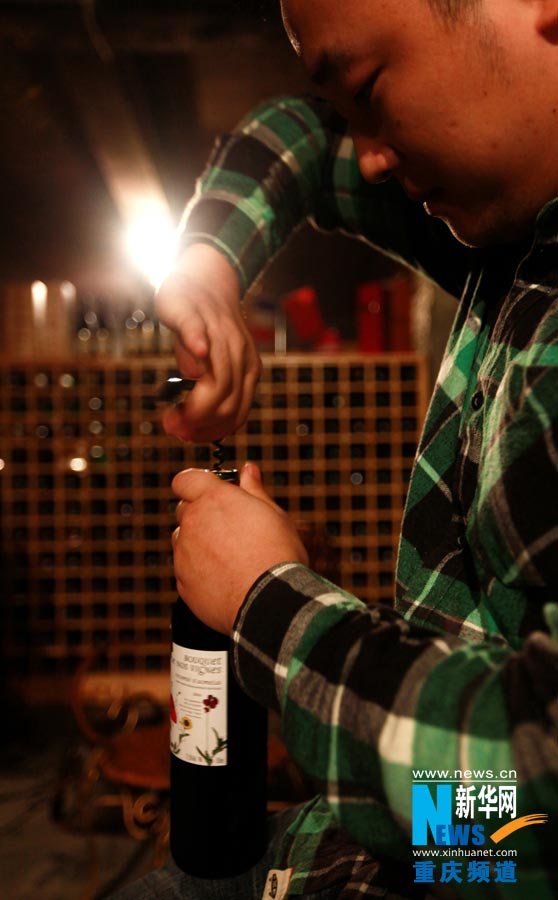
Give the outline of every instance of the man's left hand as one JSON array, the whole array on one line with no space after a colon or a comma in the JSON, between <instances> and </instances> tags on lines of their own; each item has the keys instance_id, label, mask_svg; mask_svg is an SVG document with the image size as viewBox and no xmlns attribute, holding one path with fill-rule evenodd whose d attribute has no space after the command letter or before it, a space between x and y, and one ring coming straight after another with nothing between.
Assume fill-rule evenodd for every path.
<instances>
[{"instance_id":1,"label":"man's left hand","mask_svg":"<svg viewBox=\"0 0 558 900\"><path fill-rule=\"evenodd\" d=\"M239 608L251 587L260 575L273 566L285 562L308 563L308 556L293 521L270 497L263 486L258 466L248 462L241 472L240 487L220 480L215 474L197 469L184 470L173 479L173 490L180 499L176 513L179 524L173 535L174 567L178 592L196 616L217 631L230 634Z\"/></svg>"}]
</instances>

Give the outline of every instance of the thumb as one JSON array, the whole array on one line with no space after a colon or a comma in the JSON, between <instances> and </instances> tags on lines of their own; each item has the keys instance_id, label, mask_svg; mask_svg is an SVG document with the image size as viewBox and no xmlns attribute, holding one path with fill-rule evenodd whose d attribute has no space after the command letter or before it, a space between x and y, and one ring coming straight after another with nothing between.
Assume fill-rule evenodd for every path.
<instances>
[{"instance_id":1,"label":"thumb","mask_svg":"<svg viewBox=\"0 0 558 900\"><path fill-rule=\"evenodd\" d=\"M242 469L240 477L240 487L248 493L276 508L276 505L264 487L262 481L261 473L259 467L254 462L247 462Z\"/></svg>"}]
</instances>

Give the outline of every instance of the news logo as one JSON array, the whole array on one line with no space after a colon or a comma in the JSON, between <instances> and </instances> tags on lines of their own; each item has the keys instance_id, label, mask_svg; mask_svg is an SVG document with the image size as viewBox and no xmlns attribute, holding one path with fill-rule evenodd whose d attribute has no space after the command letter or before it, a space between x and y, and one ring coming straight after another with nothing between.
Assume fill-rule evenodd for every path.
<instances>
[{"instance_id":1,"label":"news logo","mask_svg":"<svg viewBox=\"0 0 558 900\"><path fill-rule=\"evenodd\" d=\"M546 824L549 817L545 814L534 814L517 818L517 776L515 771L492 772L422 770L413 772L412 797L412 842L416 883L517 883L517 851L509 846L501 847L497 846L513 833L528 826Z\"/></svg>"}]
</instances>

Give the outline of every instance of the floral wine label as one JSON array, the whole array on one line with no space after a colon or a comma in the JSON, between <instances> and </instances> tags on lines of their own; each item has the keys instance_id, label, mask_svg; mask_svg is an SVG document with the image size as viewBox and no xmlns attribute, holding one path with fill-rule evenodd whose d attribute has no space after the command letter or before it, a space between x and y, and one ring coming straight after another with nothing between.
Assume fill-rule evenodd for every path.
<instances>
[{"instance_id":1,"label":"floral wine label","mask_svg":"<svg viewBox=\"0 0 558 900\"><path fill-rule=\"evenodd\" d=\"M170 747L173 754L183 761L202 766L227 766L227 651L209 651L186 648L173 642L171 661L171 695L170 699L171 729Z\"/></svg>"}]
</instances>

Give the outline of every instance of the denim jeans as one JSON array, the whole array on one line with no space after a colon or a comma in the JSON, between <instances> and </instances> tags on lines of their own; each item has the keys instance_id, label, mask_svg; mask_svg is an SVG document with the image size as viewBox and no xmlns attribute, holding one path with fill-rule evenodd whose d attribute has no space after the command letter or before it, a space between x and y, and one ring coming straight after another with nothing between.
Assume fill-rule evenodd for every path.
<instances>
[{"instance_id":1,"label":"denim jeans","mask_svg":"<svg viewBox=\"0 0 558 900\"><path fill-rule=\"evenodd\" d=\"M282 839L284 833L298 813L298 807L270 816L269 823L268 846L265 854L253 868L240 875L216 880L195 878L186 874L176 866L172 859L161 869L155 870L112 895L110 900L261 900L269 869L273 867L276 850ZM303 900L335 900L344 885L340 884L306 896Z\"/></svg>"}]
</instances>

